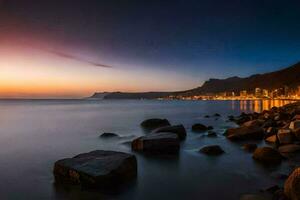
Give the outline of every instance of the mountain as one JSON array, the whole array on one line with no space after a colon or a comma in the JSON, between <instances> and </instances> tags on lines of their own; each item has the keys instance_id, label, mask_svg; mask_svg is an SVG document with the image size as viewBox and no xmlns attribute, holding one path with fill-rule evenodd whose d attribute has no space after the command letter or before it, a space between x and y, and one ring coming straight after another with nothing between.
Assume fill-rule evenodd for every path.
<instances>
[{"instance_id":1,"label":"mountain","mask_svg":"<svg viewBox=\"0 0 300 200\"><path fill-rule=\"evenodd\" d=\"M200 87L196 88L190 91L202 94L213 93L224 92L228 91L229 92L238 92L242 90L253 91L256 87L270 90L280 88L286 86L292 88L296 88L300 83L300 62L287 68L273 72L262 74L258 74L254 75L244 78L236 77L232 77L225 79L211 79L207 81Z\"/></svg>"},{"instance_id":2,"label":"mountain","mask_svg":"<svg viewBox=\"0 0 300 200\"><path fill-rule=\"evenodd\" d=\"M106 92L102 92L104 93L97 93L93 94L90 98L103 99L154 99L164 97L166 97L173 93L174 92L145 92L137 93L119 92L110 92L112 93Z\"/></svg>"},{"instance_id":3,"label":"mountain","mask_svg":"<svg viewBox=\"0 0 300 200\"><path fill-rule=\"evenodd\" d=\"M153 99L165 97L171 95L178 95L189 96L201 94L214 94L222 92L239 92L243 90L252 91L256 88L259 88L271 90L280 88L286 86L293 88L300 86L300 62L284 69L268 73L260 74L256 74L245 78L241 78L236 76L225 79L210 79L207 81L200 87L184 91L170 92L150 92L134 93L112 92L96 93L90 98L113 99Z\"/></svg>"}]
</instances>

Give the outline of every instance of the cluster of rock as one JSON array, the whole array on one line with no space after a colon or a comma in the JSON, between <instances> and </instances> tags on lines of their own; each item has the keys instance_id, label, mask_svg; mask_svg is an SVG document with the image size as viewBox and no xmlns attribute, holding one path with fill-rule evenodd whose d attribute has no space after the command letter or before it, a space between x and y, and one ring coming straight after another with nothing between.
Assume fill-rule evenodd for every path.
<instances>
[{"instance_id":1,"label":"cluster of rock","mask_svg":"<svg viewBox=\"0 0 300 200\"><path fill-rule=\"evenodd\" d=\"M93 189L94 187L108 189L116 186L133 179L137 176L137 161L135 156L131 154L121 152L96 150L88 153L80 154L72 158L67 158L57 161L54 165L54 175L57 182L76 184ZM171 125L167 119L159 119L155 118L146 120L141 123L141 127L145 130L146 135L134 139L131 143L131 150L147 154L158 155L176 155L180 149L180 142L186 139L186 130L183 125ZM224 152L220 147L216 145L203 147L199 152L211 155L218 155ZM192 128L193 131L198 132L205 132L214 128L200 124L195 124ZM118 134L106 132L100 135L101 138L118 138ZM216 132L210 131L207 137L216 137ZM220 115L216 114L213 116L217 117Z\"/></svg>"},{"instance_id":2,"label":"cluster of rock","mask_svg":"<svg viewBox=\"0 0 300 200\"><path fill-rule=\"evenodd\" d=\"M167 119L149 119L142 122L141 125L146 131L146 135L139 137L132 141L131 146L133 151L141 152L151 154L177 154L180 149L180 142L186 138L186 131L183 125L178 125L172 126Z\"/></svg>"},{"instance_id":3,"label":"cluster of rock","mask_svg":"<svg viewBox=\"0 0 300 200\"><path fill-rule=\"evenodd\" d=\"M261 163L269 165L276 165L281 163L283 159L292 159L300 155L300 103L295 103L280 108L274 107L270 110L266 110L260 113L248 113L250 114L243 113L237 117L229 116L229 120L235 122L241 126L234 128L229 128L224 134L229 140L234 141L262 140L264 139L266 143L270 145L257 148L257 147L254 143L244 144L243 148L249 151L254 151L252 158ZM296 168L286 180L283 190L279 188L273 192L274 196L271 199L281 199L300 200L300 168ZM259 199L258 197L254 198L244 197L240 199Z\"/></svg>"}]
</instances>

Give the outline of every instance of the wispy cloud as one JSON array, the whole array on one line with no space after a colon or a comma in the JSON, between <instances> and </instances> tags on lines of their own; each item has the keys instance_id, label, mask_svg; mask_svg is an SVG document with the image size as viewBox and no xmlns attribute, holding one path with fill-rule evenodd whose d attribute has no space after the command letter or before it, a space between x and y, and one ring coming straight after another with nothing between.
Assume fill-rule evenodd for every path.
<instances>
[{"instance_id":1,"label":"wispy cloud","mask_svg":"<svg viewBox=\"0 0 300 200\"><path fill-rule=\"evenodd\" d=\"M55 50L43 49L43 50L56 55L63 58L74 60L81 62L83 62L87 63L96 67L111 68L112 68L112 66L96 62L92 61L82 57L77 56L67 53Z\"/></svg>"}]
</instances>

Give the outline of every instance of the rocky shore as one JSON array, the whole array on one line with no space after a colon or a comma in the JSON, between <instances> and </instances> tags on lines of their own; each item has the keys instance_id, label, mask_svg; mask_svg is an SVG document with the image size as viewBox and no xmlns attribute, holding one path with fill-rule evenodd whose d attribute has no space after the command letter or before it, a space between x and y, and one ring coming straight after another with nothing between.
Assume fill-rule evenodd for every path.
<instances>
[{"instance_id":1,"label":"rocky shore","mask_svg":"<svg viewBox=\"0 0 300 200\"><path fill-rule=\"evenodd\" d=\"M241 145L241 148L248 152L253 153L252 159L263 166L277 166L284 162L291 160L300 163L300 103L293 103L280 108L274 107L270 110L266 110L260 113L243 113L238 116L229 116L228 120L236 123L239 127L229 128L225 131L224 136L230 141ZM85 187L102 188L113 187L118 184L126 184L127 182L136 178L138 162L135 155L121 152L96 150L91 152L78 155L72 158L68 158L57 161L54 166L54 173L56 182L78 184ZM184 125L173 125L166 119L160 119L149 119L142 122L141 126L144 130L144 135L134 139L131 143L132 152L147 155L178 155L181 144L188 136ZM240 200L300 200L300 169L297 164L292 171L282 178L286 179L284 185L279 184L262 191L253 191L255 194L246 194L241 196ZM209 156L220 156L227 151L222 149L222 144L199 147L199 153ZM213 131L213 127L197 123L190 128L195 133L202 134L207 131L207 137L215 137L218 135ZM100 138L118 137L118 135L113 133L103 133ZM258 147L257 141L265 141L264 145ZM221 117L217 113L211 117Z\"/></svg>"}]
</instances>

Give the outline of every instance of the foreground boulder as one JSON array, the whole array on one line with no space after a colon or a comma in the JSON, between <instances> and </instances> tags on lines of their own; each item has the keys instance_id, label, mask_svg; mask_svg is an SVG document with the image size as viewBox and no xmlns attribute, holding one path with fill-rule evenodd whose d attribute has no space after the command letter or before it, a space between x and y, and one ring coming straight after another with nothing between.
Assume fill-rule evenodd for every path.
<instances>
[{"instance_id":1,"label":"foreground boulder","mask_svg":"<svg viewBox=\"0 0 300 200\"><path fill-rule=\"evenodd\" d=\"M149 130L153 130L158 128L166 126L170 126L171 125L167 119L163 119L153 118L154 119L149 119L142 122L141 125L144 128Z\"/></svg>"},{"instance_id":2,"label":"foreground boulder","mask_svg":"<svg viewBox=\"0 0 300 200\"><path fill-rule=\"evenodd\" d=\"M263 148L258 148L254 151L253 155L253 159L254 159L264 164L277 164L281 163L282 157L276 150L270 147L261 147Z\"/></svg>"},{"instance_id":3,"label":"foreground boulder","mask_svg":"<svg viewBox=\"0 0 300 200\"><path fill-rule=\"evenodd\" d=\"M132 150L152 154L174 154L178 153L180 148L179 139L177 135L173 133L153 133L148 135L140 137L134 140L131 145L132 145Z\"/></svg>"},{"instance_id":4,"label":"foreground boulder","mask_svg":"<svg viewBox=\"0 0 300 200\"><path fill-rule=\"evenodd\" d=\"M168 126L160 128L154 130L153 133L157 133L166 132L173 133L177 134L177 135L180 140L184 140L186 137L186 131L183 125L177 125L175 126Z\"/></svg>"},{"instance_id":5,"label":"foreground boulder","mask_svg":"<svg viewBox=\"0 0 300 200\"><path fill-rule=\"evenodd\" d=\"M210 146L206 146L200 149L200 152L208 155L219 155L224 153L224 150L218 145L212 145Z\"/></svg>"},{"instance_id":6,"label":"foreground boulder","mask_svg":"<svg viewBox=\"0 0 300 200\"><path fill-rule=\"evenodd\" d=\"M270 200L272 199L264 195L260 194L244 194L246 195L242 195L240 198L240 200Z\"/></svg>"},{"instance_id":7,"label":"foreground boulder","mask_svg":"<svg viewBox=\"0 0 300 200\"><path fill-rule=\"evenodd\" d=\"M294 170L290 176L289 176L284 185L284 192L287 197L291 200L300 200L300 168L298 168Z\"/></svg>"},{"instance_id":8,"label":"foreground boulder","mask_svg":"<svg viewBox=\"0 0 300 200\"><path fill-rule=\"evenodd\" d=\"M97 150L87 153L80 154L72 158L66 158L55 162L54 167L54 171L55 180L59 182L75 184L79 184L86 187L97 188L115 187L115 186L134 179L137 175L137 165L136 156L129 154L120 152L108 151Z\"/></svg>"},{"instance_id":9,"label":"foreground boulder","mask_svg":"<svg viewBox=\"0 0 300 200\"><path fill-rule=\"evenodd\" d=\"M205 132L205 131L213 129L214 128L210 126L206 126L202 124L198 123L196 125L195 123L192 127L192 131L197 132Z\"/></svg>"},{"instance_id":10,"label":"foreground boulder","mask_svg":"<svg viewBox=\"0 0 300 200\"><path fill-rule=\"evenodd\" d=\"M230 128L226 130L225 135L228 139L233 140L245 140L252 139L254 140L258 139L262 139L264 136L264 131L261 127L255 126L240 126L242 127L234 128Z\"/></svg>"}]
</instances>

